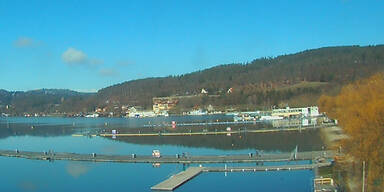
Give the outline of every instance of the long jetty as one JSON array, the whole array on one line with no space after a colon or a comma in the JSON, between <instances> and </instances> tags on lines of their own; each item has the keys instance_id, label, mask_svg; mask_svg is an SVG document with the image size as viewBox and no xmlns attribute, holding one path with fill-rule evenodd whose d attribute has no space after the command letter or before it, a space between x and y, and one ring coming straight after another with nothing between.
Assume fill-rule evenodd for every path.
<instances>
[{"instance_id":1,"label":"long jetty","mask_svg":"<svg viewBox=\"0 0 384 192\"><path fill-rule=\"evenodd\" d=\"M114 134L110 133L103 133L96 135L91 135L92 136L113 137L130 137L151 136L184 136L205 135L224 135L233 134L254 133L267 133L280 132L287 131L285 132L296 131L302 131L314 129L325 128L330 126L307 126L305 127L295 127L283 128L261 129L243 129L239 130L223 131L214 131L184 132L166 132L138 133L118 133ZM90 135L75 134L71 135L74 136L88 136Z\"/></svg>"},{"instance_id":2,"label":"long jetty","mask_svg":"<svg viewBox=\"0 0 384 192\"><path fill-rule=\"evenodd\" d=\"M248 130L242 130L236 131L238 130L230 131L223 131L195 132L168 132L148 133L124 133L116 134L104 133L99 135L105 137L110 137L114 136L119 137L129 137L150 136L182 136L203 135L225 135L230 134L251 133L269 133L273 132L290 131L294 131L305 130L309 128L286 128L284 129L268 129ZM72 135L75 136L83 136L81 135Z\"/></svg>"},{"instance_id":3,"label":"long jetty","mask_svg":"<svg viewBox=\"0 0 384 192\"><path fill-rule=\"evenodd\" d=\"M59 160L82 161L107 162L136 163L180 163L184 164L199 163L236 163L269 162L300 160L312 160L320 158L332 158L336 155L336 151L315 151L292 153L261 153L255 154L251 153L247 154L231 155L214 155L192 156L187 156L178 154L174 155L167 155L159 157L155 157L148 155L138 155L134 154L128 155L106 155L93 153L89 154L67 153L57 152L34 152L15 150L0 150L0 156L23 158L41 160Z\"/></svg>"},{"instance_id":4,"label":"long jetty","mask_svg":"<svg viewBox=\"0 0 384 192\"><path fill-rule=\"evenodd\" d=\"M145 127L168 127L177 126L181 127L190 126L202 126L221 125L229 125L248 124L254 124L259 123L266 122L268 121L258 120L253 120L251 121L220 121L202 122L181 122L173 124L171 123L150 124L146 124L142 126ZM287 126L289 127L293 127L296 125L290 125L292 126ZM313 126L314 125L307 125L307 127ZM318 124L317 126L319 126Z\"/></svg>"},{"instance_id":5,"label":"long jetty","mask_svg":"<svg viewBox=\"0 0 384 192\"><path fill-rule=\"evenodd\" d=\"M263 122L263 121L258 120L256 121L222 121L204 122L200 122L182 123L177 123L177 126L199 126L216 125L226 125L243 124L253 124ZM160 124L145 124L144 127L170 127L173 125L170 123L164 123Z\"/></svg>"},{"instance_id":6,"label":"long jetty","mask_svg":"<svg viewBox=\"0 0 384 192\"><path fill-rule=\"evenodd\" d=\"M330 161L325 163L305 164L279 165L271 166L263 166L241 167L191 167L186 170L174 175L162 182L150 188L153 190L172 191L180 186L198 175L203 172L246 172L269 171L276 171L293 170L297 170L312 169L325 166L329 166L331 165Z\"/></svg>"}]
</instances>

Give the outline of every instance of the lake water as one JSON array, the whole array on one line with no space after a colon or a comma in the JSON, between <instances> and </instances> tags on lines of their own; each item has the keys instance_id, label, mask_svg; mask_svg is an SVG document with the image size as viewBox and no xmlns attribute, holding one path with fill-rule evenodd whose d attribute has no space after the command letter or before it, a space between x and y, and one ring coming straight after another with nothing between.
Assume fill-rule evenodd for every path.
<instances>
[{"instance_id":1,"label":"lake water","mask_svg":"<svg viewBox=\"0 0 384 192\"><path fill-rule=\"evenodd\" d=\"M164 154L175 154L186 153L192 155L207 155L246 154L250 152L260 151L276 153L292 151L297 145L300 151L320 150L323 144L317 130L298 132L251 134L207 136L182 136L168 137L164 136L148 137L119 137L115 139L103 137L76 137L72 134L94 133L116 129L122 132L138 129L146 129L144 125L175 121L180 122L203 122L231 120L231 116L217 115L210 116L170 117L136 119L114 118L56 118L50 117L28 118L0 118L0 149L32 151L42 151L53 150L59 152L118 154L137 154L150 155L153 149L158 149ZM150 187L185 169L187 165L173 164L162 164L158 167L154 167L150 164L105 163L58 161L53 162L0 157L1 182L0 191L140 191L150 191ZM310 169L301 171L262 172L250 173L203 173L177 189L177 191L311 191L314 174ZM241 125L241 128L255 129L269 126L265 124L256 124L252 125ZM225 129L226 126L218 126L213 129ZM208 166L224 166L224 164L216 164ZM194 126L187 129L195 130Z\"/></svg>"}]
</instances>

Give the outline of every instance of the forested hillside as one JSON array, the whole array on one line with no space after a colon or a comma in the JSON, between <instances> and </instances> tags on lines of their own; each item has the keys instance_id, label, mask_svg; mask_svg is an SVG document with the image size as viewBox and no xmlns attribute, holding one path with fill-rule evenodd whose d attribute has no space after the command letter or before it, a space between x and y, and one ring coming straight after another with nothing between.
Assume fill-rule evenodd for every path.
<instances>
[{"instance_id":1,"label":"forested hillside","mask_svg":"<svg viewBox=\"0 0 384 192\"><path fill-rule=\"evenodd\" d=\"M362 47L356 46L330 47L300 52L295 54L279 56L275 58L261 58L245 64L236 64L222 65L208 69L183 75L160 78L151 78L126 82L102 89L98 93L98 99L102 102L108 100L150 107L152 103L151 97L159 96L182 95L198 94L202 88L207 89L210 94L221 96L213 99L208 97L196 101L198 106L210 104L217 105L229 105L268 106L282 104L301 105L314 104L319 96L323 92L337 92L341 85L372 74L378 71L384 70L384 45ZM227 94L227 90L232 87L233 89L233 94Z\"/></svg>"},{"instance_id":2,"label":"forested hillside","mask_svg":"<svg viewBox=\"0 0 384 192\"><path fill-rule=\"evenodd\" d=\"M215 95L215 97L201 96L188 101L179 101L179 111L194 107L204 107L211 105L219 109L230 107L241 109L267 108L276 105L300 106L314 104L322 93L336 94L342 85L358 79L367 77L379 71L384 71L384 45L360 47L356 46L328 47L305 51L294 54L280 56L272 58L260 58L248 63L222 65L204 70L178 76L151 78L129 81L101 89L97 94L82 94L78 93L72 94L67 90L66 94L51 94L47 94L46 90L42 92L14 92L0 91L0 111L4 111L4 106L12 105L17 112L41 111L48 112L56 111L67 112L81 112L91 111L98 107L116 108L122 105L141 106L148 109L152 107L152 97L186 95L198 95L203 88L208 91L208 95ZM228 88L233 88L233 93L227 93Z\"/></svg>"},{"instance_id":3,"label":"forested hillside","mask_svg":"<svg viewBox=\"0 0 384 192\"><path fill-rule=\"evenodd\" d=\"M22 92L24 91L9 92L4 90L0 90L0 112L5 112L18 115L22 115L24 112L31 113L58 113L63 112L82 111L93 110L94 103L90 104L89 102L95 94L87 93L81 93L74 91L62 89L41 89L37 90Z\"/></svg>"}]
</instances>

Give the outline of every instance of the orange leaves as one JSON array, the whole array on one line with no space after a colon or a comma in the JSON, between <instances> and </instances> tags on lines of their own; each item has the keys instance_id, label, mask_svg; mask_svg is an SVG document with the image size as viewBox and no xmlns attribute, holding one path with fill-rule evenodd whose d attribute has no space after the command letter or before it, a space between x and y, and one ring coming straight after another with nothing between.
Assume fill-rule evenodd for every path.
<instances>
[{"instance_id":1,"label":"orange leaves","mask_svg":"<svg viewBox=\"0 0 384 192\"><path fill-rule=\"evenodd\" d=\"M368 178L373 184L384 172L384 115L384 74L379 73L367 79L361 80L343 87L339 95L333 97L329 96L323 96L319 99L318 103L321 110L326 112L332 118L338 119L339 124L350 137L344 142L349 153L357 159L369 162L370 166L370 172Z\"/></svg>"}]
</instances>

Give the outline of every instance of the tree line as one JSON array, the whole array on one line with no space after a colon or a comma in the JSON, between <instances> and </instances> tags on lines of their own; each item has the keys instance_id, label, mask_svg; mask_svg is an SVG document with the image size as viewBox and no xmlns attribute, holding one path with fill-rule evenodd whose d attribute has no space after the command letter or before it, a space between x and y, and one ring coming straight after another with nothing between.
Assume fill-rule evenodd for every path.
<instances>
[{"instance_id":1,"label":"tree line","mask_svg":"<svg viewBox=\"0 0 384 192\"><path fill-rule=\"evenodd\" d=\"M348 138L343 140L340 144L343 148L352 158L354 162L361 162L365 161L367 165L368 191L383 191L384 187L384 112L384 73L378 73L366 79L356 81L343 87L338 95L332 96L323 95L319 100L319 105L321 110L327 113L329 117L337 119L340 125L348 136Z\"/></svg>"}]
</instances>

